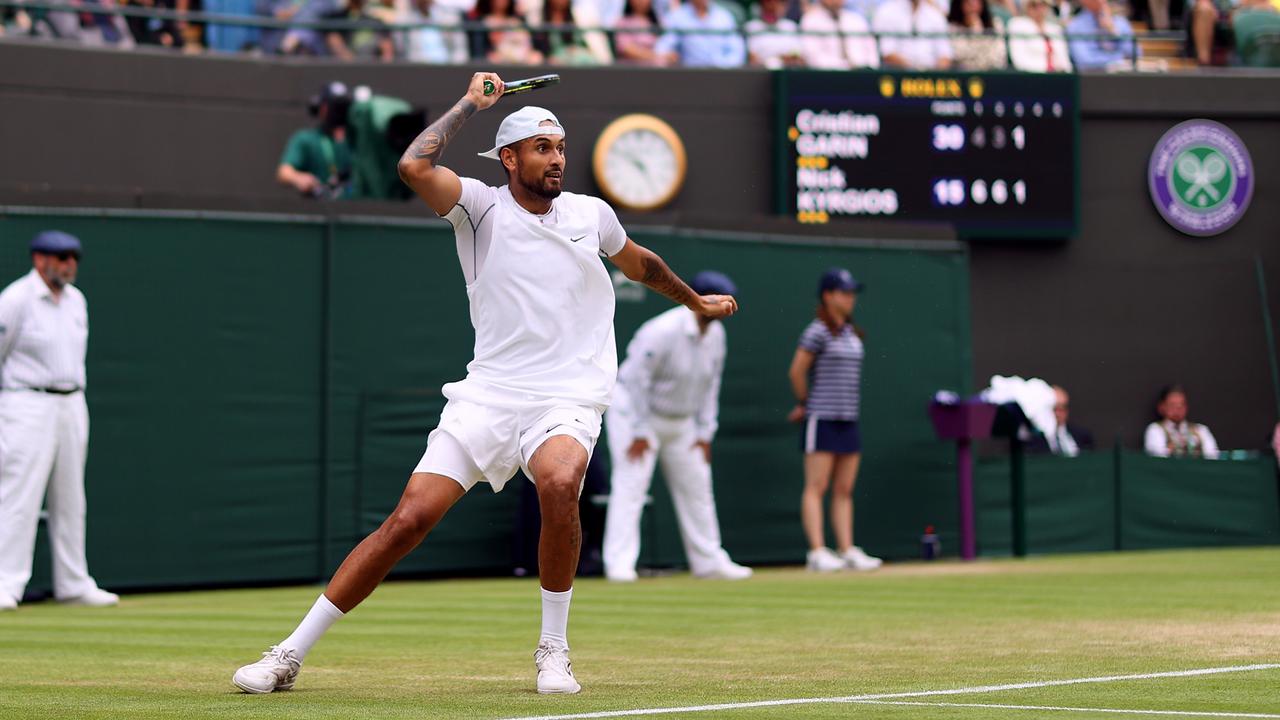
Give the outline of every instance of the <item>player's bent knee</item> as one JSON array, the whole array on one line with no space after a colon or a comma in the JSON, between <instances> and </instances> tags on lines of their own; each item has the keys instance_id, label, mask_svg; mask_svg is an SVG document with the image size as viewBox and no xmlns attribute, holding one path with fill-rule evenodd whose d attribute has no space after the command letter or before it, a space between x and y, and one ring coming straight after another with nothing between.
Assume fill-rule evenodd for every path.
<instances>
[{"instance_id":1,"label":"player's bent knee","mask_svg":"<svg viewBox=\"0 0 1280 720\"><path fill-rule=\"evenodd\" d=\"M582 476L571 471L557 470L542 474L537 481L538 494L541 503L567 503L576 505L581 484Z\"/></svg>"},{"instance_id":2,"label":"player's bent knee","mask_svg":"<svg viewBox=\"0 0 1280 720\"><path fill-rule=\"evenodd\" d=\"M411 506L401 506L394 511L383 524L383 530L395 544L410 544L415 545L421 542L435 524L435 518L423 508Z\"/></svg>"}]
</instances>

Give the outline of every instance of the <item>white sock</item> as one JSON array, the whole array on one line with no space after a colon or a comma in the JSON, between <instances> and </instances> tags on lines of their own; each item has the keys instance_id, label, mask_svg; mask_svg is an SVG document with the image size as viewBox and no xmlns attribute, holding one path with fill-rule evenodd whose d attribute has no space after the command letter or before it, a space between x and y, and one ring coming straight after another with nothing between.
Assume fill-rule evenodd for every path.
<instances>
[{"instance_id":1,"label":"white sock","mask_svg":"<svg viewBox=\"0 0 1280 720\"><path fill-rule=\"evenodd\" d=\"M321 595L292 634L287 638L279 643L280 647L293 649L300 662L320 638L335 622L343 617L344 613L335 606L325 595Z\"/></svg>"},{"instance_id":2,"label":"white sock","mask_svg":"<svg viewBox=\"0 0 1280 720\"><path fill-rule=\"evenodd\" d=\"M572 588L563 592L553 592L542 588L541 592L542 598L542 625L540 642L545 641L567 648L567 627L570 604L572 593Z\"/></svg>"}]
</instances>

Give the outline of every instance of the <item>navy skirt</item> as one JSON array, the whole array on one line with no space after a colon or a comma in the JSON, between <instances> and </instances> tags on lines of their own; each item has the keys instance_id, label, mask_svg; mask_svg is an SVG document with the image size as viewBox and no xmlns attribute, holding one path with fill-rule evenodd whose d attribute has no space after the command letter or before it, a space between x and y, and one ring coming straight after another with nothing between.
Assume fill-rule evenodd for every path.
<instances>
[{"instance_id":1,"label":"navy skirt","mask_svg":"<svg viewBox=\"0 0 1280 720\"><path fill-rule=\"evenodd\" d=\"M829 452L843 454L861 452L862 446L858 421L848 420L824 420L810 415L803 423L801 437L801 447L804 453L821 452Z\"/></svg>"}]
</instances>

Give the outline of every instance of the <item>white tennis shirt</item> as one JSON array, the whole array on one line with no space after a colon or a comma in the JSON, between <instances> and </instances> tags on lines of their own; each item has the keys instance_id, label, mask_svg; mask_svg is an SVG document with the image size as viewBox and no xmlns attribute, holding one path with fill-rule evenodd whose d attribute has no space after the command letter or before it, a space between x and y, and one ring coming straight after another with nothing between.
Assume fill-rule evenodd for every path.
<instances>
[{"instance_id":1,"label":"white tennis shirt","mask_svg":"<svg viewBox=\"0 0 1280 720\"><path fill-rule=\"evenodd\" d=\"M555 199L548 214L536 215L519 206L506 186L494 188L472 178L462 178L462 194L456 206L443 217L453 226L470 303L470 315L475 334L474 356L463 381L446 385L442 390L447 398L507 406L562 400L606 408L617 376L617 356L613 325L615 301L611 278L600 258L621 252L627 237L613 210L599 198L565 192Z\"/></svg>"},{"instance_id":2,"label":"white tennis shirt","mask_svg":"<svg viewBox=\"0 0 1280 720\"><path fill-rule=\"evenodd\" d=\"M0 293L0 388L7 390L38 388L74 389L83 388L86 383L85 362L88 332L87 304L82 293L73 286L64 287L59 300L55 302L51 291L34 267L30 272L12 283Z\"/></svg>"}]
</instances>

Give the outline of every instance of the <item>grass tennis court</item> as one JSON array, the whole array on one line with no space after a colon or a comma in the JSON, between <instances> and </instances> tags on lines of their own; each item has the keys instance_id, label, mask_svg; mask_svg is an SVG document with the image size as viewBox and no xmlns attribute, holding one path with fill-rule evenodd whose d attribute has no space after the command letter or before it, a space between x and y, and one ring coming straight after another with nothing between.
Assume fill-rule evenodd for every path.
<instances>
[{"instance_id":1,"label":"grass tennis court","mask_svg":"<svg viewBox=\"0 0 1280 720\"><path fill-rule=\"evenodd\" d=\"M229 682L233 670L288 633L319 592L318 586L126 596L119 609L97 610L34 604L0 616L0 718L507 718L811 698L864 698L854 701L724 708L662 717L759 719L764 718L1054 718L1145 717L1086 709L1166 711L1172 716L1280 715L1280 668L880 699L863 696L1280 663L1280 548L1066 556L973 563L898 564L874 573L818 576L795 569L765 569L742 584L696 581L683 574L621 586L592 578L578 581L569 631L575 671L584 688L580 696L537 696L531 654L537 639L539 607L536 580L504 579L388 583L325 637L307 659L295 691L264 696L242 696Z\"/></svg>"}]
</instances>

